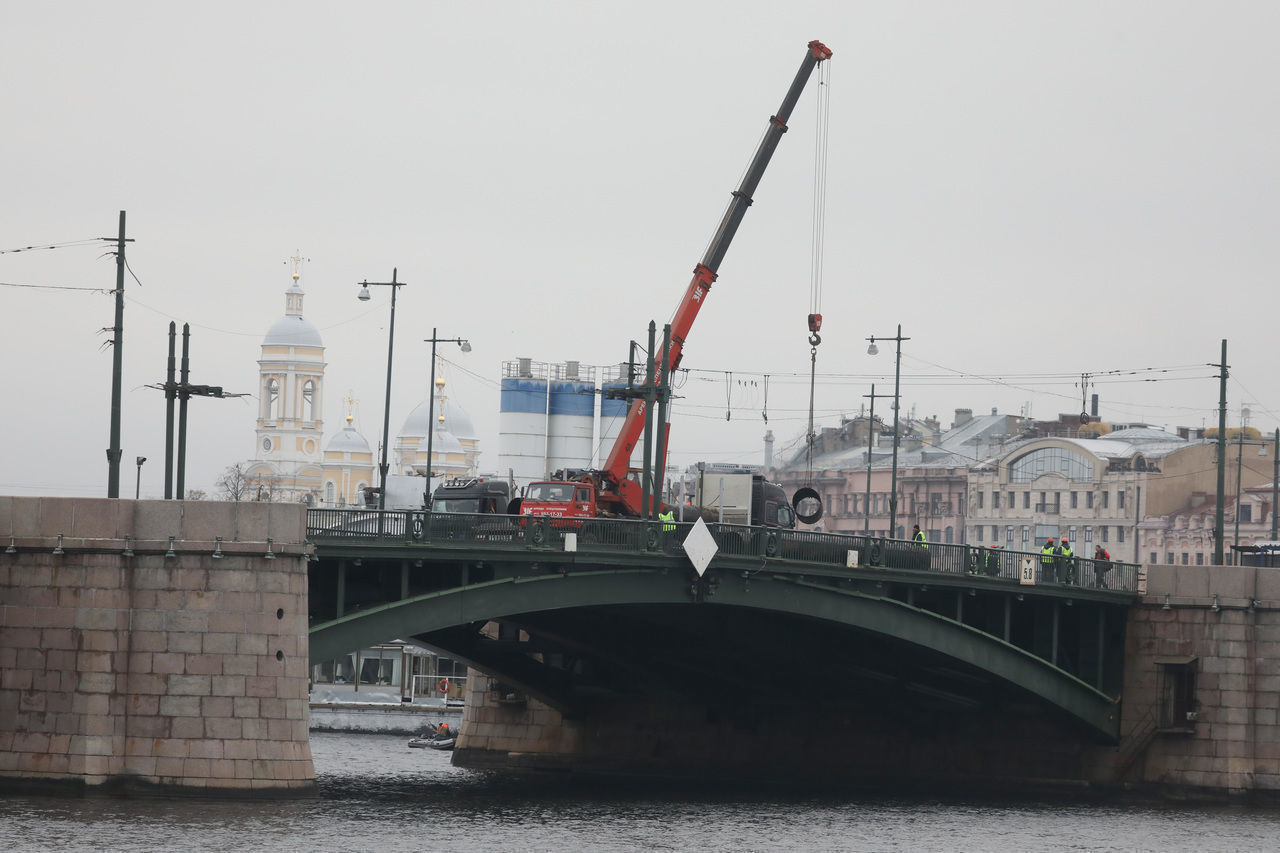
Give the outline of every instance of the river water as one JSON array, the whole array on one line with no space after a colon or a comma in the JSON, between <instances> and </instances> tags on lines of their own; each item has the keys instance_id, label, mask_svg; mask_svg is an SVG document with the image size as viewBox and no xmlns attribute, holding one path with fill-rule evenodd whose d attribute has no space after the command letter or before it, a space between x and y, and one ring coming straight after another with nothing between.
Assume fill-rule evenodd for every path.
<instances>
[{"instance_id":1,"label":"river water","mask_svg":"<svg viewBox=\"0 0 1280 853\"><path fill-rule=\"evenodd\" d=\"M0 851L388 851L687 851L1028 851L1272 851L1280 849L1280 811L1231 807L1120 805L1041 799L1010 803L986 800L877 798L862 794L846 796L715 785L623 784L519 778L452 768L449 753L407 748L405 736L314 733L311 740L318 781L317 796L302 800L232 801L182 798L140 799L41 797L0 797Z\"/></svg>"}]
</instances>

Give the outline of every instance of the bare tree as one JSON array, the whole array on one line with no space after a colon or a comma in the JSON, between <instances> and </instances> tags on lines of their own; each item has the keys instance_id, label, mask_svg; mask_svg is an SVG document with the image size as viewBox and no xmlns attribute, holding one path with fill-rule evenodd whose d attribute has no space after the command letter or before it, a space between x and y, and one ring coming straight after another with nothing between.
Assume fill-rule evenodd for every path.
<instances>
[{"instance_id":1,"label":"bare tree","mask_svg":"<svg viewBox=\"0 0 1280 853\"><path fill-rule=\"evenodd\" d=\"M237 463L225 470L215 483L223 500L238 501L250 498L252 486L246 471L245 463Z\"/></svg>"},{"instance_id":2,"label":"bare tree","mask_svg":"<svg viewBox=\"0 0 1280 853\"><path fill-rule=\"evenodd\" d=\"M206 491L202 489L187 489L185 500L194 501L206 500L208 496Z\"/></svg>"}]
</instances>

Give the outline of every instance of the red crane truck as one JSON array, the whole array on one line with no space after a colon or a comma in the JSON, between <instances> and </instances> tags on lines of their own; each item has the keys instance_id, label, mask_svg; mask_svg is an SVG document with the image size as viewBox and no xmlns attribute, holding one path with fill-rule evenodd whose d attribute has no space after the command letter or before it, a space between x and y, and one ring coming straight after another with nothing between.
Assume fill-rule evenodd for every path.
<instances>
[{"instance_id":1,"label":"red crane truck","mask_svg":"<svg viewBox=\"0 0 1280 853\"><path fill-rule=\"evenodd\" d=\"M717 271L752 200L752 196L783 134L787 131L787 122L815 67L832 56L832 51L816 39L807 45L805 57L776 114L769 118L768 128L726 210L706 252L697 267L671 322L670 347L657 347L651 361L652 390L663 392L662 382L680 363L683 347L697 315L718 275ZM644 429L646 400L638 394L631 402L623 424L602 469L578 474L575 479L534 482L527 487L519 509L525 515L564 517L638 517L653 514L660 501L653 495L646 514L642 485L628 476L631 455ZM667 435L665 425L661 425L660 444L665 451Z\"/></svg>"}]
</instances>

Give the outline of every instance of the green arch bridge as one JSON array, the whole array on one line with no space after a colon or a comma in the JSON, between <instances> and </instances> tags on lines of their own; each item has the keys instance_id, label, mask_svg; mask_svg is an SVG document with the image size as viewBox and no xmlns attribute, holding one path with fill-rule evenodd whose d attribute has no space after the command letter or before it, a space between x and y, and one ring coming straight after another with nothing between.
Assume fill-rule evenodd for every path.
<instances>
[{"instance_id":1,"label":"green arch bridge","mask_svg":"<svg viewBox=\"0 0 1280 853\"><path fill-rule=\"evenodd\" d=\"M1138 566L1079 559L1069 565L1044 565L1041 555L936 543L924 548L905 542L839 534L707 524L717 550L700 576L684 546L693 525L606 519L575 522L505 517L341 510L310 510L307 535L316 550L309 567L310 657L313 665L392 638L415 638L574 718L586 713L594 700L658 691L684 697L769 697L802 679L820 684L825 701L920 713L1053 715L1105 744L1117 741L1127 607L1137 599Z\"/></svg>"}]
</instances>

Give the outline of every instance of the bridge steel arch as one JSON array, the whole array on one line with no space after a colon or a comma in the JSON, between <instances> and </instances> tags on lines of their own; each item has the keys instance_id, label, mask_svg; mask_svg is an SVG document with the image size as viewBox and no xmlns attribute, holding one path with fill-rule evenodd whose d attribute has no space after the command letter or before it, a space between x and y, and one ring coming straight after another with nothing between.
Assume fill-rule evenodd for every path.
<instances>
[{"instance_id":1,"label":"bridge steel arch","mask_svg":"<svg viewBox=\"0 0 1280 853\"><path fill-rule=\"evenodd\" d=\"M476 640L479 624L532 614L625 605L642 605L685 608L742 608L767 611L869 633L953 660L1026 694L1083 728L1100 742L1113 743L1118 739L1120 714L1117 702L1101 691L1026 650L963 623L890 597L806 580L800 575L761 573L746 578L720 573L698 580L686 572L630 566L498 578L409 597L312 625L309 652L312 663L333 659L358 648L395 637L415 637L514 685L570 717L581 710L570 691L531 674L536 665L529 658L486 656Z\"/></svg>"}]
</instances>

